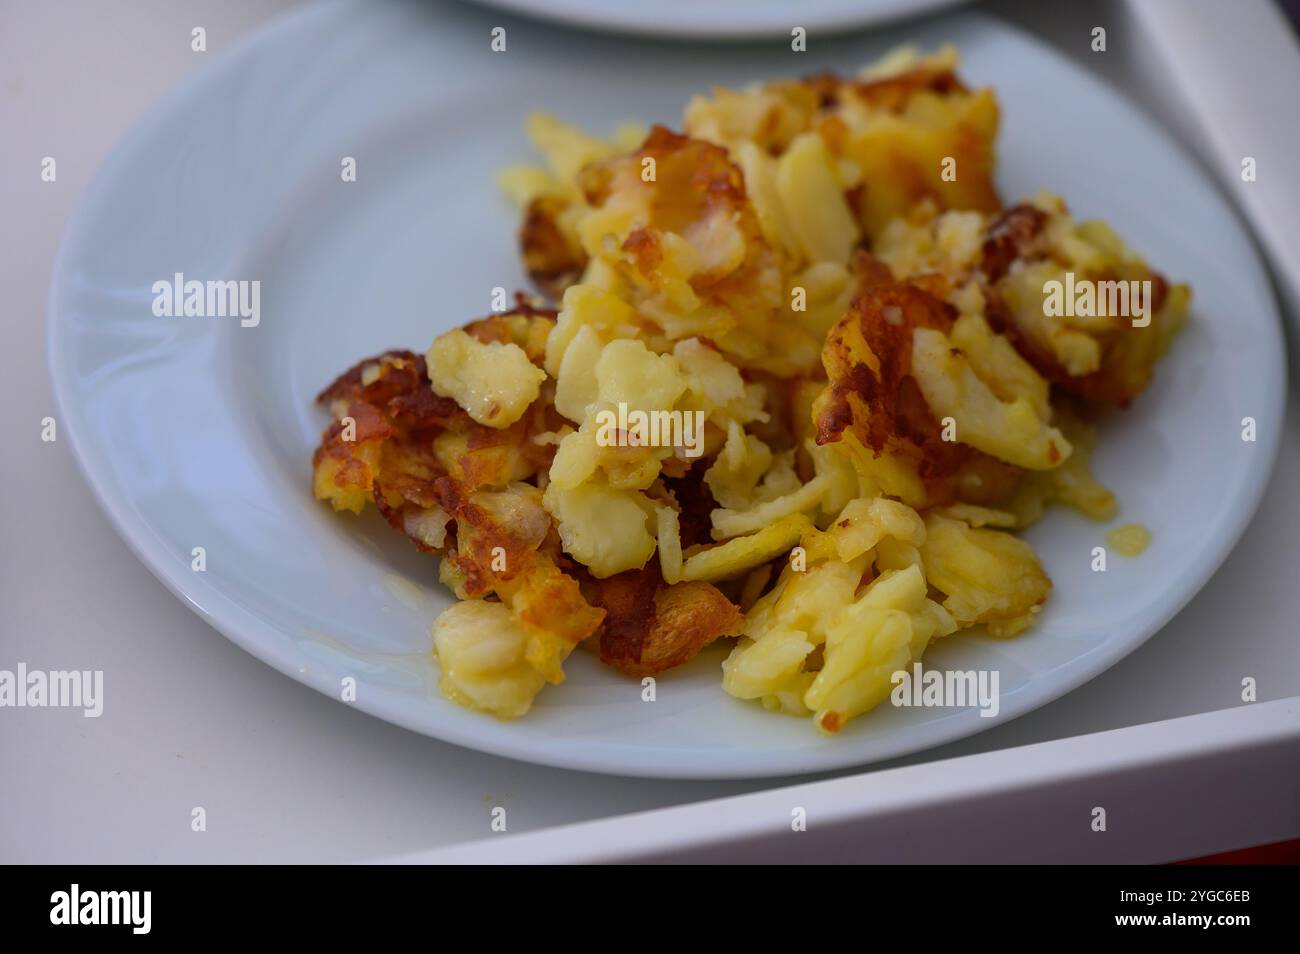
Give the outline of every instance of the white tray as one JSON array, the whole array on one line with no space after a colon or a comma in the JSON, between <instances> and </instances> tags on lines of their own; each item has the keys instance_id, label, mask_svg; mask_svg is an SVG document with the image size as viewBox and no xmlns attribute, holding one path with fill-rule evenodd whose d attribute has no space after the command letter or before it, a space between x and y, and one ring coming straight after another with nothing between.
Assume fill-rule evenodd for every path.
<instances>
[{"instance_id":1,"label":"white tray","mask_svg":"<svg viewBox=\"0 0 1300 954\"><path fill-rule=\"evenodd\" d=\"M399 863L441 864L448 863L1146 863L1174 861L1288 839L1300 831L1300 699L1292 699L906 767L489 840L391 859Z\"/></svg>"}]
</instances>

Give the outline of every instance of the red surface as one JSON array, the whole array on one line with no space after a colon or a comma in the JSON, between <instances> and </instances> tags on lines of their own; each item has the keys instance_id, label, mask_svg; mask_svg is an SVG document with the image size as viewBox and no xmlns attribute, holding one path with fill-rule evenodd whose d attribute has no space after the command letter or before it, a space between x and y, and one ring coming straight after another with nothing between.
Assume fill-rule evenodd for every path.
<instances>
[{"instance_id":1,"label":"red surface","mask_svg":"<svg viewBox=\"0 0 1300 954\"><path fill-rule=\"evenodd\" d=\"M1212 864L1219 865L1295 865L1300 864L1300 839L1269 844L1176 862L1182 865Z\"/></svg>"}]
</instances>

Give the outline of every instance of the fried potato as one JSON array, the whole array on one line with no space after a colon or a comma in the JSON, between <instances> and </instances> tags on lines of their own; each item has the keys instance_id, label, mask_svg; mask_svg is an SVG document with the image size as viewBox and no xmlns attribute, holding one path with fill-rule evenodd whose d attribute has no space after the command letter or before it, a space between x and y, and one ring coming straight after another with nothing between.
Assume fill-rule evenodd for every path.
<instances>
[{"instance_id":1,"label":"fried potato","mask_svg":"<svg viewBox=\"0 0 1300 954\"><path fill-rule=\"evenodd\" d=\"M460 329L454 329L435 340L425 358L434 392L455 400L477 423L496 428L504 428L517 421L536 398L546 375L542 369L534 366L523 349L513 343L483 343Z\"/></svg>"},{"instance_id":2,"label":"fried potato","mask_svg":"<svg viewBox=\"0 0 1300 954\"><path fill-rule=\"evenodd\" d=\"M565 551L589 569L594 577L605 578L632 569L640 569L656 550L656 538L648 528L648 500L637 491L621 490L604 485L586 482L571 488L553 482L548 486L544 499L547 510L553 515Z\"/></svg>"},{"instance_id":3,"label":"fried potato","mask_svg":"<svg viewBox=\"0 0 1300 954\"><path fill-rule=\"evenodd\" d=\"M541 290L554 297L559 297L564 290L578 281L587 265L588 257L578 240L572 223L577 210L572 200L556 195L539 195L528 201L520 229L519 240L524 267L533 281Z\"/></svg>"},{"instance_id":4,"label":"fried potato","mask_svg":"<svg viewBox=\"0 0 1300 954\"><path fill-rule=\"evenodd\" d=\"M929 332L945 341L954 321L953 308L914 285L873 280L828 335L822 356L830 385L814 405L817 444L823 445L854 437L849 447L865 476L914 506L922 507L970 498L972 503L1008 493L1022 476L1015 462L999 460L973 444L975 440L992 449L1004 449L988 438L996 423L964 429L958 421L950 440L938 415L949 416L962 396L932 388L935 396L945 398L937 415L917 378L913 355L918 333L925 342ZM1026 407L1031 419L1019 430L1035 433L1033 407ZM1057 452L1069 449L1062 437Z\"/></svg>"},{"instance_id":5,"label":"fried potato","mask_svg":"<svg viewBox=\"0 0 1300 954\"><path fill-rule=\"evenodd\" d=\"M369 405L362 403L344 403L345 413L329 427L313 459L313 486L316 499L328 500L336 510L348 510L358 514L373 496L375 479L379 469L383 443L391 436L392 430L382 414Z\"/></svg>"},{"instance_id":6,"label":"fried potato","mask_svg":"<svg viewBox=\"0 0 1300 954\"><path fill-rule=\"evenodd\" d=\"M547 682L561 682L564 676L559 666L577 642L560 628L541 624L537 604L546 604L552 612L565 608L535 594L545 591L546 585L533 582L529 597L517 597L523 608L474 598L452 604L435 619L432 630L434 655L441 669L440 688L450 699L468 707L485 710L505 720L525 715L536 696ZM590 630L603 619L604 611L592 609L579 599L581 606L579 616L595 618Z\"/></svg>"},{"instance_id":7,"label":"fried potato","mask_svg":"<svg viewBox=\"0 0 1300 954\"><path fill-rule=\"evenodd\" d=\"M744 90L716 89L711 97L695 97L686 108L685 129L691 135L719 143L739 155L754 194L763 195L762 166L746 158L746 146L756 155L782 156L796 148L801 136L816 135L840 169L840 184L862 229L870 236L923 200L930 199L944 209L996 210L1000 205L993 183L993 142L999 124L997 102L990 90L969 91L955 75L956 56L951 48L925 58L905 48L857 77L843 78L829 74L757 85ZM960 172L953 177L940 175L949 159ZM805 203L787 203L787 208L798 208ZM815 194L803 191L799 194L812 200Z\"/></svg>"},{"instance_id":8,"label":"fried potato","mask_svg":"<svg viewBox=\"0 0 1300 954\"><path fill-rule=\"evenodd\" d=\"M760 699L766 707L796 715L812 715L819 730L836 733L853 717L871 709L889 694L892 674L919 658L932 639L952 633L958 626L948 613L927 597L925 577L918 566L885 570L858 593L866 557L845 563L830 559L801 573L787 572L772 593L758 601L749 613L744 636L724 664L724 690L741 699Z\"/></svg>"},{"instance_id":9,"label":"fried potato","mask_svg":"<svg viewBox=\"0 0 1300 954\"><path fill-rule=\"evenodd\" d=\"M578 174L586 166L632 148L644 137L644 132L634 127L621 128L610 140L590 136L575 127L542 114L536 114L528 120L528 135L545 160L546 168L512 166L501 175L503 189L525 210L519 240L525 267L539 288L556 298L581 276L589 258L577 238L576 223L584 208L577 184Z\"/></svg>"},{"instance_id":10,"label":"fried potato","mask_svg":"<svg viewBox=\"0 0 1300 954\"><path fill-rule=\"evenodd\" d=\"M643 570L629 571L594 583L592 602L607 613L599 639L600 659L626 675L638 677L657 674L683 664L720 637L737 635L745 623L741 611L711 584L697 581L667 585L653 567Z\"/></svg>"},{"instance_id":11,"label":"fried potato","mask_svg":"<svg viewBox=\"0 0 1300 954\"><path fill-rule=\"evenodd\" d=\"M797 137L778 161L775 173L775 184L791 233L808 262L846 262L861 236L859 225L854 218L831 166L832 159L822 138L814 133L804 133Z\"/></svg>"},{"instance_id":12,"label":"fried potato","mask_svg":"<svg viewBox=\"0 0 1300 954\"><path fill-rule=\"evenodd\" d=\"M980 376L966 356L942 330L916 327L913 331L912 372L932 413L952 420L955 434L961 442L1015 466L1033 470L1046 470L1059 466L1073 450L1061 433L1041 416L1043 409L1022 396L1004 402Z\"/></svg>"},{"instance_id":13,"label":"fried potato","mask_svg":"<svg viewBox=\"0 0 1300 954\"><path fill-rule=\"evenodd\" d=\"M713 547L699 550L688 555L682 567L682 579L686 581L697 580L713 581L736 576L768 561L795 546L805 528L811 526L811 520L803 513L793 513L754 533L733 539Z\"/></svg>"},{"instance_id":14,"label":"fried potato","mask_svg":"<svg viewBox=\"0 0 1300 954\"><path fill-rule=\"evenodd\" d=\"M497 650L523 653L519 665L496 662L482 670L477 663L452 662L444 686L450 697L508 718L523 713L543 683L562 680L562 658L599 626L605 614L584 602L577 580L559 570L560 547L539 488L520 482L548 469L554 450L533 438L559 423L554 411L535 399L515 422L502 428L479 424L450 397L435 394L425 359L408 352L389 352L350 368L318 397L337 415L314 456L314 493L337 508L359 512L369 500L420 549L444 556L444 575L454 579L459 596L467 599L500 598L472 618L493 633ZM520 302L517 311L470 323L462 333L473 347L511 349L540 375L531 360L541 361L553 315ZM466 637L453 635L472 617L453 615L441 632L445 659L460 660Z\"/></svg>"},{"instance_id":15,"label":"fried potato","mask_svg":"<svg viewBox=\"0 0 1300 954\"><path fill-rule=\"evenodd\" d=\"M1046 381L1089 400L1125 406L1148 386L1156 363L1185 321L1191 291L1184 285L1171 285L1100 222L1075 223L1061 199L1047 194L984 217L939 212L933 204L914 211L910 218L897 220L878 238L874 250L901 279L932 281L935 292L952 303L966 302L966 311L978 311ZM1055 285L1061 289L1076 287L1086 304L1089 293L1095 295L1094 309L1108 314L1056 314L1049 290ZM1061 299L1062 311L1074 311L1074 299Z\"/></svg>"},{"instance_id":16,"label":"fried potato","mask_svg":"<svg viewBox=\"0 0 1300 954\"><path fill-rule=\"evenodd\" d=\"M962 626L985 624L994 635L1013 635L1029 624L1050 591L1051 584L1032 549L1027 543L1005 532L984 528L974 528L962 521L932 513L926 520L926 538L920 548L929 583L946 596L943 605Z\"/></svg>"},{"instance_id":17,"label":"fried potato","mask_svg":"<svg viewBox=\"0 0 1300 954\"><path fill-rule=\"evenodd\" d=\"M889 537L918 547L925 538L924 523L915 510L900 502L884 497L877 497L873 499L857 498L848 503L831 526L824 532L805 532L802 543L810 558L835 557L847 564L876 548L884 538Z\"/></svg>"},{"instance_id":18,"label":"fried potato","mask_svg":"<svg viewBox=\"0 0 1300 954\"><path fill-rule=\"evenodd\" d=\"M544 115L529 119L529 134L544 164L504 171L500 184L521 209L520 252L533 282L559 301L558 311L520 294L513 308L438 336L425 355L389 350L346 371L318 399L334 417L313 457L313 494L336 510L361 512L368 501L421 551L440 557L439 578L462 600L433 622L432 637L444 694L458 703L508 719L524 715L545 685L563 682L566 658L581 643L617 672L636 679L673 670L720 640L731 640L721 684L729 695L807 719L827 735L874 708L934 641L966 627L1011 637L1031 625L1053 586L1030 545L1012 535L1057 502L1108 520L1118 505L1091 469L1097 404L1126 405L1143 390L1186 314L1189 289L1165 281L1102 223L1075 223L1060 200L1046 195L1004 210L993 187L993 140L1000 120L994 95L958 80L953 49L925 56L905 48L851 78L827 74L713 92L688 103L682 134L661 126L598 137ZM1148 288L1149 322L1056 310L1048 290L1075 280Z\"/></svg>"},{"instance_id":19,"label":"fried potato","mask_svg":"<svg viewBox=\"0 0 1300 954\"><path fill-rule=\"evenodd\" d=\"M528 635L512 618L509 609L500 603L476 600L455 603L442 613L433 624L434 652L442 671L439 685L448 697L464 705L490 712L502 718L514 718L525 714L545 682L544 676L529 664L525 657Z\"/></svg>"}]
</instances>

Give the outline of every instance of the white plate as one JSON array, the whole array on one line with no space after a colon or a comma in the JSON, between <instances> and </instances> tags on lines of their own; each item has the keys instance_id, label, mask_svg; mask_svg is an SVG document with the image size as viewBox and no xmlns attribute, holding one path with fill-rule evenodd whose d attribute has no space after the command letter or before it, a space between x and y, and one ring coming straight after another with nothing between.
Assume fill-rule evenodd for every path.
<instances>
[{"instance_id":1,"label":"white plate","mask_svg":"<svg viewBox=\"0 0 1300 954\"><path fill-rule=\"evenodd\" d=\"M475 0L487 6L541 19L603 31L681 39L706 39L725 40L771 38L790 38L793 27L800 26L809 32L811 43L823 36L926 13L934 9L966 2L966 0L804 0L795 4L789 0Z\"/></svg>"},{"instance_id":2,"label":"white plate","mask_svg":"<svg viewBox=\"0 0 1300 954\"><path fill-rule=\"evenodd\" d=\"M1285 385L1279 325L1266 276L1237 220L1202 174L1150 122L1094 79L997 21L971 12L885 36L827 42L804 58L733 47L705 50L548 32L545 46L513 33L507 55L488 51L489 14L461 5L315 6L275 24L173 92L115 150L88 191L65 237L50 291L50 364L64 435L70 435L88 483L131 548L173 591L229 638L283 672L338 699L343 677L358 680L357 707L425 734L513 758L610 773L675 777L763 776L831 769L899 755L977 732L1051 701L1112 665L1170 620L1224 559L1255 509L1277 446ZM945 665L1001 670L1001 714L883 707L833 739L819 738L808 721L775 716L722 694L717 651L660 680L657 702L641 703L639 688L577 652L566 684L545 690L530 717L508 725L461 709L439 697L428 652L430 619L449 599L436 582L436 567L375 518L336 517L310 495L309 458L325 422L312 396L358 357L399 345L422 349L437 333L488 311L491 287L525 287L514 246L515 214L496 193L494 170L528 153L521 124L538 107L602 130L627 117L673 121L689 93L712 84L862 64L901 40L960 43L969 80L996 86L1005 111L1000 183L1008 199L1049 186L1065 194L1078 214L1107 218L1165 273L1194 283L1194 319L1140 402L1108 425L1096 465L1121 498L1124 518L1149 524L1155 539L1145 556L1093 574L1088 561L1103 529L1059 510L1030 533L1057 585L1037 628L1014 641L951 638L926 658ZM255 329L231 319L154 318L151 285L180 271L190 278L260 280L262 321ZM338 170L343 156L356 157L359 181L344 184ZM1240 420L1258 420L1258 443L1240 441ZM206 572L191 570L191 551L206 548Z\"/></svg>"}]
</instances>

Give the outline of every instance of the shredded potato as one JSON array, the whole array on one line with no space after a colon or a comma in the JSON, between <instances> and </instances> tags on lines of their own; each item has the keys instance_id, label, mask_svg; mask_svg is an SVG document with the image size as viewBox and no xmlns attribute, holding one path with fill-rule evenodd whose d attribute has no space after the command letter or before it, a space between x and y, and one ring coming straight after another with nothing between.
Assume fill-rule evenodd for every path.
<instances>
[{"instance_id":1,"label":"shredded potato","mask_svg":"<svg viewBox=\"0 0 1300 954\"><path fill-rule=\"evenodd\" d=\"M530 362L524 350L514 343L480 342L458 328L435 340L426 357L433 389L437 394L452 398L477 422L495 428L504 428L517 421L536 398L546 374Z\"/></svg>"},{"instance_id":2,"label":"shredded potato","mask_svg":"<svg viewBox=\"0 0 1300 954\"><path fill-rule=\"evenodd\" d=\"M722 690L835 733L888 698L895 674L916 664L934 641L970 627L1000 638L1024 633L1044 607L1053 585L1031 546L1015 535L1056 502L1109 522L1118 503L1091 470L1097 405L1127 406L1143 389L1187 314L1189 288L1167 282L1102 223L1073 221L1060 199L1046 195L1004 209L992 183L998 105L990 89L970 89L957 77L955 49L925 55L904 48L853 77L822 76L713 91L686 104L681 131L627 127L604 139L539 113L527 125L542 164L506 169L500 185L521 208L520 251L525 269L557 308L520 294L514 309L439 335L425 355L392 351L357 363L318 397L334 418L313 457L313 494L336 510L359 513L370 503L420 550L441 557L440 578L461 599L433 623L433 649L448 698L505 719L523 716L580 642L619 673L636 678L671 671L723 640ZM1147 283L1149 320L1055 312L1048 289L1072 281ZM1127 528L1111 545L1136 551L1146 535Z\"/></svg>"}]
</instances>

